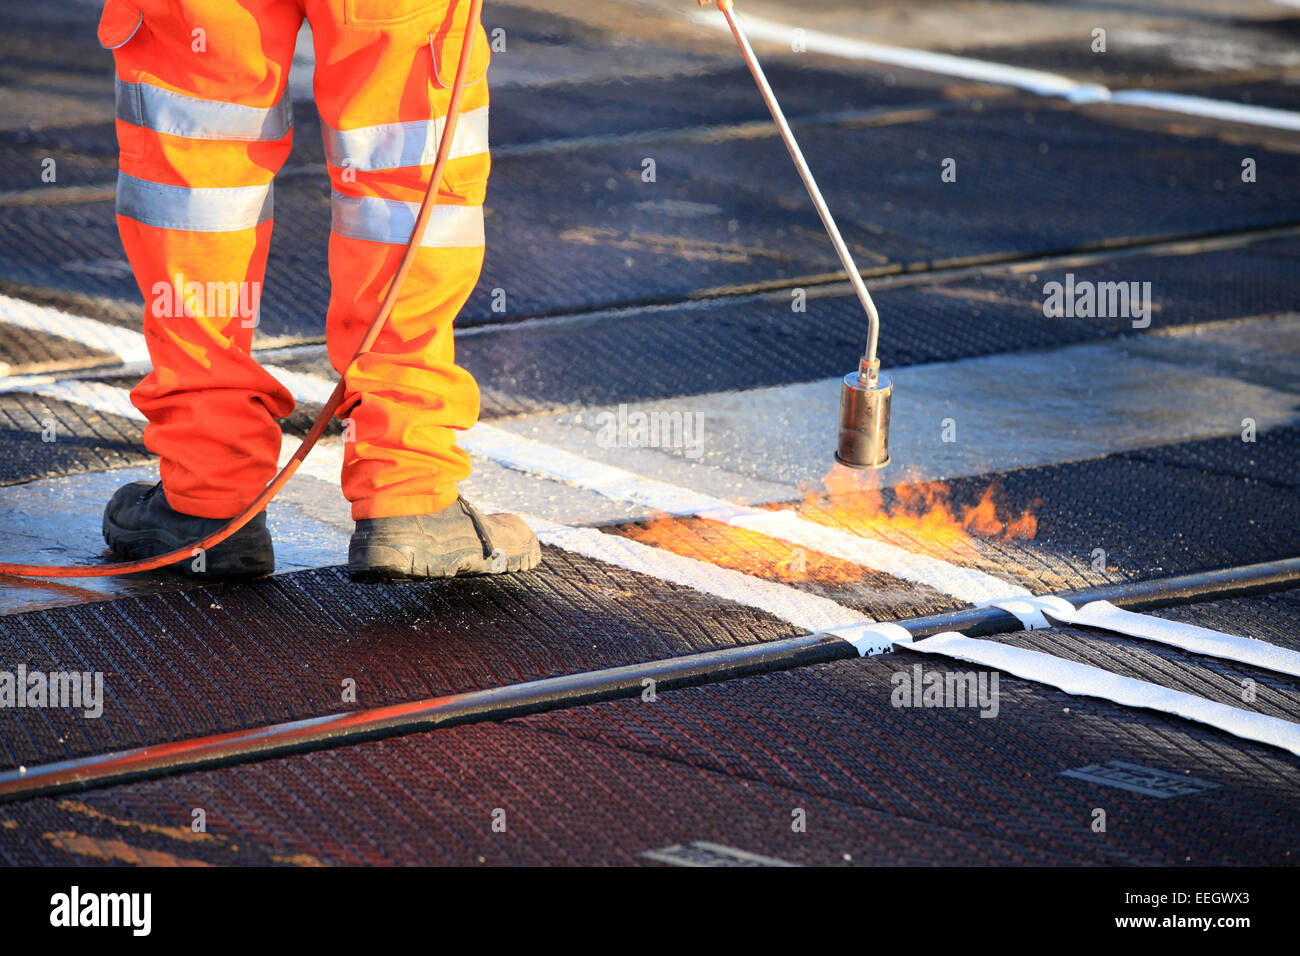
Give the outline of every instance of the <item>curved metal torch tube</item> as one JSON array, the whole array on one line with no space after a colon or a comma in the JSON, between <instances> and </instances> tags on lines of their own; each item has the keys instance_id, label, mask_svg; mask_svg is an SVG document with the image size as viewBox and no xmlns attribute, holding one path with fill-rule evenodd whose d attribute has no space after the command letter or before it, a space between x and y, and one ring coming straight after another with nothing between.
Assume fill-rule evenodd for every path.
<instances>
[{"instance_id":1,"label":"curved metal torch tube","mask_svg":"<svg viewBox=\"0 0 1300 956\"><path fill-rule=\"evenodd\" d=\"M825 201L779 104L769 84L744 31L735 15L731 0L717 0L717 6L726 19L801 177L868 318L868 331L867 342L861 365L861 374L868 387L874 387L879 365L876 355L879 331L879 315L869 292Z\"/></svg>"}]
</instances>

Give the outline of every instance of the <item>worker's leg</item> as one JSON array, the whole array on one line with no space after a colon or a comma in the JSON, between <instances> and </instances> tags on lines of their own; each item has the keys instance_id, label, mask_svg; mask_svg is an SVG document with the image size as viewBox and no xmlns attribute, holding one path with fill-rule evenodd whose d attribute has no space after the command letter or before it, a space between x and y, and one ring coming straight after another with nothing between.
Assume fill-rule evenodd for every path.
<instances>
[{"instance_id":1,"label":"worker's leg","mask_svg":"<svg viewBox=\"0 0 1300 956\"><path fill-rule=\"evenodd\" d=\"M275 473L281 434L275 419L292 411L292 396L249 355L272 226L272 178L290 151L291 111L285 85L302 13L299 0L108 0L100 26L100 42L115 51L120 160L116 207L121 238L145 301L144 330L154 369L132 392L133 403L149 419L144 444L159 456L166 503L180 513L207 518L231 517L252 501Z\"/></svg>"},{"instance_id":2,"label":"worker's leg","mask_svg":"<svg viewBox=\"0 0 1300 956\"><path fill-rule=\"evenodd\" d=\"M454 362L452 322L477 282L483 258L483 204L489 165L487 138L488 91L485 76L489 52L481 26L470 31L473 54L471 75L439 199L398 302L372 350L354 363L352 357L396 271L432 171L466 28L466 0L306 0L316 48L315 96L321 114L333 193L333 219L329 253L332 294L328 317L328 347L334 367L345 376L347 394L338 416L348 421L342 484L356 520L430 514L457 501L457 483L470 474L469 456L455 445L455 431L473 426L479 411L479 390L471 375Z\"/></svg>"},{"instance_id":3,"label":"worker's leg","mask_svg":"<svg viewBox=\"0 0 1300 956\"><path fill-rule=\"evenodd\" d=\"M329 350L334 367L344 375L347 391L339 416L348 421L342 483L358 523L349 547L349 571L354 580L375 581L525 570L540 562L540 545L530 529L515 515L482 515L458 497L457 483L469 475L470 459L455 443L455 431L473 426L480 407L474 378L455 364L451 324L477 282L483 256L483 202L488 173L486 72L489 48L480 25L467 28L467 0L307 0L317 54L315 87L334 192L330 260L332 295L328 321ZM436 157L460 56L467 43L472 54L468 86L433 214L395 308L371 351L353 362L356 347L375 316L404 251Z\"/></svg>"}]
</instances>

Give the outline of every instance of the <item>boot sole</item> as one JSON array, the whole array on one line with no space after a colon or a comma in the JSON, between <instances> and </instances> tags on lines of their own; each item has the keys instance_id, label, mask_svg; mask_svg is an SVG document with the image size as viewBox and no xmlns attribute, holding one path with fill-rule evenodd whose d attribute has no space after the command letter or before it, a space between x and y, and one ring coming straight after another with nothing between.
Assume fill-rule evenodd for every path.
<instances>
[{"instance_id":1,"label":"boot sole","mask_svg":"<svg viewBox=\"0 0 1300 956\"><path fill-rule=\"evenodd\" d=\"M264 544L226 541L221 543L215 556L211 550L207 553L205 571L194 571L191 560L183 559L168 566L189 577L212 580L256 578L270 575L275 567L272 545L269 536ZM105 515L102 527L104 540L112 551L131 560L148 558L181 548L192 543L191 539L180 540L161 530L130 530L119 527Z\"/></svg>"},{"instance_id":2,"label":"boot sole","mask_svg":"<svg viewBox=\"0 0 1300 956\"><path fill-rule=\"evenodd\" d=\"M348 572L351 580L358 583L385 583L394 581L440 579L461 576L479 576L532 570L542 562L540 544L534 541L527 552L506 556L506 567L500 571L493 571L488 560L483 557L481 548L466 549L445 553L431 553L424 539L409 538L404 541L387 535L381 540L368 540L364 537L358 540L355 535L349 550Z\"/></svg>"}]
</instances>

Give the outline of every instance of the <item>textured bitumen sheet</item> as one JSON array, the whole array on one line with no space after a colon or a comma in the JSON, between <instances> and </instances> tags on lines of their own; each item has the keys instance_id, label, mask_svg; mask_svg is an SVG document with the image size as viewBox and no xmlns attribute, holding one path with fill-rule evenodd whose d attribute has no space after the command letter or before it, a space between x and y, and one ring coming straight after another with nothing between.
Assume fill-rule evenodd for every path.
<instances>
[{"instance_id":1,"label":"textured bitumen sheet","mask_svg":"<svg viewBox=\"0 0 1300 956\"><path fill-rule=\"evenodd\" d=\"M852 369L861 353L865 319L852 295L808 296L804 313L792 311L788 292L697 303L688 306L535 322L459 337L456 356L481 384L483 419L553 411L571 407L683 396L732 389L812 381ZM887 321L882 323L880 355L892 367L1072 344L1123 335L1147 335L1193 323L1285 312L1294 306L1295 275L1300 268L1300 239L1286 235L1236 248L1190 254L1138 255L1087 265L1059 266L1011 276L993 271L877 291L875 298ZM0 395L0 426L8 448L22 451L0 457L0 484L86 469L88 462L137 463L149 459L138 446L139 423L40 398L11 393ZM1041 307L1045 283L1064 280L1067 271L1079 282L1150 282L1154 309L1149 329L1133 329L1131 318L1044 318ZM99 356L57 337L9 330L0 324L0 348L14 344L5 361L36 360L80 365ZM323 351L312 356L275 358L277 365L333 379L334 373ZM287 435L302 435L319 408L303 403L283 425ZM57 443L42 441L42 421L51 416L59 423ZM130 389L139 376L101 378L105 384Z\"/></svg>"},{"instance_id":2,"label":"textured bitumen sheet","mask_svg":"<svg viewBox=\"0 0 1300 956\"><path fill-rule=\"evenodd\" d=\"M1056 251L1115 237L1162 235L1291 223L1300 217L1300 203L1284 183L1300 166L1300 157L1263 149L1254 150L1283 176L1273 184L1239 182L1240 148L1213 140L1125 129L1064 110L991 110L943 113L928 120L862 129L816 127L803 131L799 140L860 266L923 262L988 253ZM737 283L790 278L839 268L778 137L726 141L715 146L668 140L649 149L592 149L580 155L500 160L490 193L489 252L482 281L465 314L490 319L490 290L504 288L512 314L630 302ZM949 156L957 161L957 182L942 183L940 163ZM656 160L656 183L641 182L642 158ZM1096 177L1094 159L1104 154L1113 175Z\"/></svg>"},{"instance_id":3,"label":"textured bitumen sheet","mask_svg":"<svg viewBox=\"0 0 1300 956\"><path fill-rule=\"evenodd\" d=\"M77 341L0 322L0 375L25 374L99 366L118 363L119 359L116 355L87 346Z\"/></svg>"},{"instance_id":4,"label":"textured bitumen sheet","mask_svg":"<svg viewBox=\"0 0 1300 956\"><path fill-rule=\"evenodd\" d=\"M542 569L504 579L467 579L402 586L356 586L337 568L284 575L251 584L207 587L0 618L0 667L12 670L20 663L42 671L77 669L105 672L105 716L94 721L66 711L0 711L0 765L8 767L344 710L341 682L354 679L359 706L380 705L789 636L791 625L749 608L723 604L694 592L548 548Z\"/></svg>"},{"instance_id":5,"label":"textured bitumen sheet","mask_svg":"<svg viewBox=\"0 0 1300 956\"><path fill-rule=\"evenodd\" d=\"M789 291L585 316L536 320L457 338L457 359L481 385L483 418L550 412L566 408L684 396L718 391L810 381L841 374L855 366L863 347L866 317L853 294L820 294L813 288L798 313ZM1173 255L1135 255L1087 265L1059 266L1013 275L994 270L875 291L873 295L883 316L879 351L888 368L1034 349L1047 349L1124 335L1141 336L1204 321L1284 313L1294 306L1295 273L1300 269L1300 238L1283 236L1231 249ZM1151 282L1151 326L1135 330L1132 317L1045 318L1042 309L1045 283L1064 282L1068 272L1079 282ZM326 356L322 353L275 359L280 366L323 376L334 375Z\"/></svg>"},{"instance_id":6,"label":"textured bitumen sheet","mask_svg":"<svg viewBox=\"0 0 1300 956\"><path fill-rule=\"evenodd\" d=\"M1278 559L1300 554L1300 429L1291 426L1260 433L1253 444L1229 437L1144 449L1098 459L1009 472L999 477L996 498L1009 515L1029 508L1038 518L1038 536L1031 542L998 544L1002 559L982 555L981 566L992 572L1013 574L1035 592L1119 580L1139 580L1197 570ZM953 498L973 503L991 481L987 476L954 482ZM1093 570L1097 548L1105 549L1106 572Z\"/></svg>"},{"instance_id":7,"label":"textured bitumen sheet","mask_svg":"<svg viewBox=\"0 0 1300 956\"><path fill-rule=\"evenodd\" d=\"M1254 146L1251 153L1271 174L1247 185L1239 180L1241 147L1216 140L1128 129L1056 108L990 110L941 113L927 120L869 128L811 127L800 138L838 221L863 267L924 263L980 254L1055 252L1120 237L1168 235L1272 226L1300 221L1300 200L1289 186L1300 171L1300 157ZM778 138L771 136L708 144L669 138L644 146L606 146L571 152L498 158L488 193L488 252L483 277L464 314L466 321L501 319L492 309L493 289L503 289L508 316L672 300L703 289L835 272L840 268ZM135 300L139 293L122 260L110 201L66 205L0 207L0 281ZM325 256L330 207L323 178L298 176L277 186L277 215L261 329L265 341L292 338L320 339L328 295ZM957 159L957 183L940 181L940 162L946 157ZM656 161L656 182L641 181L644 158ZM1094 159L1105 154L1111 176L1096 177ZM40 257L31 253L31 236L41 236Z\"/></svg>"},{"instance_id":8,"label":"textured bitumen sheet","mask_svg":"<svg viewBox=\"0 0 1300 956\"><path fill-rule=\"evenodd\" d=\"M827 797L586 741L562 738L523 726L486 724L282 761L81 796L0 807L0 860L7 864L287 864L304 866L373 864L522 865L633 865L649 863L644 853L702 839L787 862L816 865L882 862L949 863L1006 861L1039 864L1054 863L1050 849L969 837L958 830L905 816L894 817L837 796ZM196 807L206 811L208 834L194 837L189 822ZM790 822L797 807L812 821L809 833L793 833Z\"/></svg>"},{"instance_id":9,"label":"textured bitumen sheet","mask_svg":"<svg viewBox=\"0 0 1300 956\"><path fill-rule=\"evenodd\" d=\"M117 176L117 146L112 121L105 123L90 123L59 127L0 131L0 177L5 186L0 192L36 190L45 189L44 198L39 194L31 196L31 200L58 201L60 189L101 187L112 190ZM107 93L108 115L112 115L112 94L111 73L104 72L101 80ZM54 160L54 180L50 181L48 160Z\"/></svg>"},{"instance_id":10,"label":"textured bitumen sheet","mask_svg":"<svg viewBox=\"0 0 1300 956\"><path fill-rule=\"evenodd\" d=\"M523 145L610 135L624 135L744 123L771 123L770 115L743 61L731 66L689 76L650 77L505 90L493 94L491 113L493 148L502 148L506 154ZM936 81L909 74L906 83L898 83L896 75L869 68L821 69L817 58L774 60L764 70L789 120L797 124L802 119L844 112L943 104L951 95Z\"/></svg>"},{"instance_id":11,"label":"textured bitumen sheet","mask_svg":"<svg viewBox=\"0 0 1300 956\"><path fill-rule=\"evenodd\" d=\"M142 445L144 423L112 414L102 414L87 407L37 395L13 391L0 393L0 442L6 450L0 458L0 486L40 478L81 473L146 462L151 458Z\"/></svg>"},{"instance_id":12,"label":"textured bitumen sheet","mask_svg":"<svg viewBox=\"0 0 1300 956\"><path fill-rule=\"evenodd\" d=\"M891 704L902 675L961 673L962 666L902 652L880 658L846 661L658 695L654 701L620 701L493 724L482 724L54 799L37 799L0 808L0 858L9 863L272 862L290 863L617 864L646 863L645 852L701 840L789 862L811 864L1293 864L1300 807L1300 767L1293 758L1198 725L1078 697L1000 674L996 716L985 718L974 708L903 708ZM1135 646L1137 642L1064 630L1003 638L1294 719L1296 694L1283 695L1259 672ZM1294 593L1179 609L1178 615L1268 638L1295 627L1300 597ZM1162 798L1062 774L1115 761L1175 775L1185 792ZM1239 671L1261 682L1256 704L1233 699ZM198 837L189 830L194 808L205 810L208 833ZM1095 830L1098 809L1105 813L1105 831Z\"/></svg>"},{"instance_id":13,"label":"textured bitumen sheet","mask_svg":"<svg viewBox=\"0 0 1300 956\"><path fill-rule=\"evenodd\" d=\"M896 675L965 668L903 652L632 700L0 807L0 863L637 863L646 852L701 839L795 863L1294 863L1300 771L1294 758L1211 730L1003 678L998 715L890 707ZM516 578L357 589L335 568L243 585L200 587L0 619L0 666L104 671L107 711L98 721L57 710L0 711L0 765L6 768L342 710L342 683L354 679L364 707L784 637L793 628L765 614L550 549L543 569ZM799 135L862 266L891 268L984 253L1033 255L1135 237L1256 228L1300 222L1294 151L1179 133L1177 116L1132 117L1020 97L964 102L946 80L866 69L854 75L773 60L767 69L792 118L822 116ZM501 321L488 305L494 288L506 290L506 319L625 303L673 302L712 287L787 279L839 269L777 138L720 132L712 142L688 130L763 121L762 103L736 61L700 74L495 91L488 261L467 322ZM1009 514L1032 506L1040 531L1032 542L978 541L967 554L943 554L1044 591L1300 554L1300 428L1263 432L1255 445L1224 438L1004 474L997 498ZM816 379L851 368L861 347L862 315L851 296L812 297L800 315L783 293L512 328L461 339L460 356L483 382L486 416ZM114 166L109 58L93 40L94 4L45 9L2 3L13 29L0 34L0 81L34 96L77 90L105 119L0 133L0 174L21 197L0 202L0 290L136 328L139 292L124 265L109 201L62 203L57 188L111 186ZM1045 320L1042 287L1067 269L1024 275L986 274L882 290L882 357L896 366L1132 334L1126 320ZM1282 237L1232 251L1123 259L1068 269L1081 279L1153 282L1153 329L1293 309L1298 242ZM329 212L316 117L301 103L289 176L282 178L261 343L321 338L328 291L324 255ZM1300 715L1300 690L1270 673L1078 628L997 638L1291 720ZM140 424L35 396L0 394L0 483L141 463ZM1175 58L1120 48L1098 60L1081 44L989 52L989 59L1080 71L1117 88L1154 78L1202 95L1294 109L1294 93L1282 84L1212 84ZM928 613L957 602L875 571L847 576L811 555L802 588L886 618ZM1159 614L1299 648L1300 592L1164 610ZM512 44L556 44L566 57L608 53L605 38L553 16L499 6ZM1062 775L1061 771L1120 760L1214 787L1163 800ZM100 363L106 357L62 340L0 329L0 361L30 369ZM774 578L785 548L743 549L702 523L685 521L682 548ZM826 121L825 113L899 108L883 125ZM36 202L44 157L58 160L55 202ZM953 502L973 504L991 479L957 481ZM1239 182L1244 149L1262 171L1257 184ZM958 160L958 182L940 183L942 158ZM621 143L547 144L579 133ZM301 407L285 429L298 434L315 408ZM207 811L208 835L191 832L193 809ZM656 160L656 182L641 182L643 159ZM627 50L628 63L663 51ZM59 440L40 441L50 418Z\"/></svg>"},{"instance_id":14,"label":"textured bitumen sheet","mask_svg":"<svg viewBox=\"0 0 1300 956\"><path fill-rule=\"evenodd\" d=\"M544 412L561 407L634 401L808 381L842 374L856 366L865 340L865 316L854 295L808 296L803 313L793 311L790 291L770 295L723 299L677 307L523 325L457 340L458 360L474 373L483 390L486 414ZM1141 335L1203 321L1287 312L1295 303L1295 277L1300 267L1300 240L1287 236L1234 249L1186 255L1138 256L1089 265L1058 266L1013 276L991 272L903 287L878 289L873 295L882 316L879 353L888 368L1025 350L1052 348L1121 335ZM1042 307L1047 282L1064 282L1067 271L1079 282L1149 282L1154 307L1148 329L1134 329L1132 317L1044 318Z\"/></svg>"}]
</instances>

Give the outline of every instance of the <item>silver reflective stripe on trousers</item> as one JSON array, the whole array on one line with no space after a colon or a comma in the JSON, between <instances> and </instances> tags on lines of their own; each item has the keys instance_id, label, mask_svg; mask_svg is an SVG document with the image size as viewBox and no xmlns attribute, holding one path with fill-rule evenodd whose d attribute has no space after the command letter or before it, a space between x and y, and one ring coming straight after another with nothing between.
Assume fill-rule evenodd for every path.
<instances>
[{"instance_id":1,"label":"silver reflective stripe on trousers","mask_svg":"<svg viewBox=\"0 0 1300 956\"><path fill-rule=\"evenodd\" d=\"M420 204L368 197L352 197L332 192L332 232L350 238L392 244L405 244L411 235ZM426 231L420 244L425 247L475 247L484 245L484 223L482 206L437 205L433 209Z\"/></svg>"},{"instance_id":2,"label":"silver reflective stripe on trousers","mask_svg":"<svg viewBox=\"0 0 1300 956\"><path fill-rule=\"evenodd\" d=\"M116 83L116 116L125 122L161 133L195 139L241 141L274 141L283 138L292 129L292 110L290 97L286 93L274 107L258 108L189 96L146 83L127 83L119 78Z\"/></svg>"},{"instance_id":3,"label":"silver reflective stripe on trousers","mask_svg":"<svg viewBox=\"0 0 1300 956\"><path fill-rule=\"evenodd\" d=\"M336 167L367 171L434 164L446 118L439 117L429 120L368 126L350 130L336 130L323 123L323 142L328 163ZM448 158L455 159L488 152L488 106L461 114Z\"/></svg>"},{"instance_id":4,"label":"silver reflective stripe on trousers","mask_svg":"<svg viewBox=\"0 0 1300 956\"><path fill-rule=\"evenodd\" d=\"M273 195L271 183L260 186L213 188L188 188L153 183L119 172L116 200L117 214L147 225L161 228L201 232L231 232L252 228L273 217Z\"/></svg>"}]
</instances>

